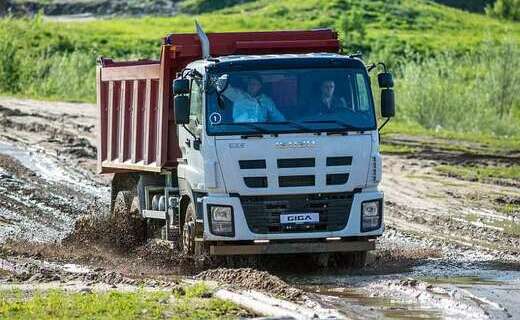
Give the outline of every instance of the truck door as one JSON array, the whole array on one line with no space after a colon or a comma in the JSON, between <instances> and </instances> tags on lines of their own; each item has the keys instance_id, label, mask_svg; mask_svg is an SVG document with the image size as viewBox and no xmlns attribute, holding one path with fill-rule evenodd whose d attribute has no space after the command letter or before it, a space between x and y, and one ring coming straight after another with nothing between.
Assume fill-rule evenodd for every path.
<instances>
[{"instance_id":1,"label":"truck door","mask_svg":"<svg viewBox=\"0 0 520 320\"><path fill-rule=\"evenodd\" d=\"M204 182L203 169L203 160L201 152L202 142L202 112L203 108L202 91L202 80L196 79L191 79L190 106L190 122L185 126L179 126L179 143L182 154L182 162L179 166L179 177L186 179L194 190L200 189Z\"/></svg>"}]
</instances>

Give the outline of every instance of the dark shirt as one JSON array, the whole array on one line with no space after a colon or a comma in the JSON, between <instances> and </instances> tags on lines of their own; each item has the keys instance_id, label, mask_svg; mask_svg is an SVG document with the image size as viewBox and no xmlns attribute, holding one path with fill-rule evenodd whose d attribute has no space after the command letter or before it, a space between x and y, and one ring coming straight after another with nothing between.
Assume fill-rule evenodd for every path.
<instances>
[{"instance_id":1,"label":"dark shirt","mask_svg":"<svg viewBox=\"0 0 520 320\"><path fill-rule=\"evenodd\" d=\"M320 98L317 102L318 108L317 106L318 114L327 114L339 112L347 110L347 106L345 100L342 98L340 98L333 96L330 102L330 106L329 106L325 103L321 97Z\"/></svg>"}]
</instances>

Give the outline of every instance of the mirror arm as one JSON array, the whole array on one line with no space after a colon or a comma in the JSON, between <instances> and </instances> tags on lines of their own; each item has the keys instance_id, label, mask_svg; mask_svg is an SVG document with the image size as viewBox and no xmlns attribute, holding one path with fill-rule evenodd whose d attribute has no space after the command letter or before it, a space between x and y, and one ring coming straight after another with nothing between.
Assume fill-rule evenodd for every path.
<instances>
[{"instance_id":1,"label":"mirror arm","mask_svg":"<svg viewBox=\"0 0 520 320\"><path fill-rule=\"evenodd\" d=\"M377 65L381 65L383 68L383 72L387 73L388 72L387 69L386 65L382 62L378 62L380 63L377 63Z\"/></svg>"},{"instance_id":2,"label":"mirror arm","mask_svg":"<svg viewBox=\"0 0 520 320\"><path fill-rule=\"evenodd\" d=\"M183 124L182 126L195 140L199 140L199 138L185 125L187 124Z\"/></svg>"},{"instance_id":3,"label":"mirror arm","mask_svg":"<svg viewBox=\"0 0 520 320\"><path fill-rule=\"evenodd\" d=\"M367 72L370 73L373 69L377 67L378 66L374 63L373 63L367 66Z\"/></svg>"},{"instance_id":4,"label":"mirror arm","mask_svg":"<svg viewBox=\"0 0 520 320\"><path fill-rule=\"evenodd\" d=\"M390 117L388 118L386 118L385 122L378 128L378 132L380 132L383 128L391 119Z\"/></svg>"}]
</instances>

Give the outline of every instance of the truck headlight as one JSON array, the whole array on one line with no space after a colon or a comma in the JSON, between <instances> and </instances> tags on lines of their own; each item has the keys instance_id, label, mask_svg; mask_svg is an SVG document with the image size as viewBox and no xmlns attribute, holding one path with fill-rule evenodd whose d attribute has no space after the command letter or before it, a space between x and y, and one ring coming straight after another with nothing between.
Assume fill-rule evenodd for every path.
<instances>
[{"instance_id":1,"label":"truck headlight","mask_svg":"<svg viewBox=\"0 0 520 320\"><path fill-rule=\"evenodd\" d=\"M209 213L209 223L211 232L215 235L234 237L234 227L233 210L231 206L210 205L208 209Z\"/></svg>"},{"instance_id":2,"label":"truck headlight","mask_svg":"<svg viewBox=\"0 0 520 320\"><path fill-rule=\"evenodd\" d=\"M361 232L367 232L379 229L382 223L382 201L380 198L379 200L375 200L363 202L361 206Z\"/></svg>"}]
</instances>

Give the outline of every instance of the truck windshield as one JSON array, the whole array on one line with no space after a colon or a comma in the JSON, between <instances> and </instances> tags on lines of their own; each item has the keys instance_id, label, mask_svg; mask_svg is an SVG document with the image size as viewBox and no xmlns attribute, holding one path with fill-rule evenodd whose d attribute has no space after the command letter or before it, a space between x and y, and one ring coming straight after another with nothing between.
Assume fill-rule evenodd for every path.
<instances>
[{"instance_id":1,"label":"truck windshield","mask_svg":"<svg viewBox=\"0 0 520 320\"><path fill-rule=\"evenodd\" d=\"M376 126L373 102L368 79L365 70L342 68L303 68L298 69L286 69L230 72L226 74L211 74L207 86L207 120L208 134L216 135L274 133L343 131L362 131L373 130ZM216 89L220 85L220 92Z\"/></svg>"}]
</instances>

